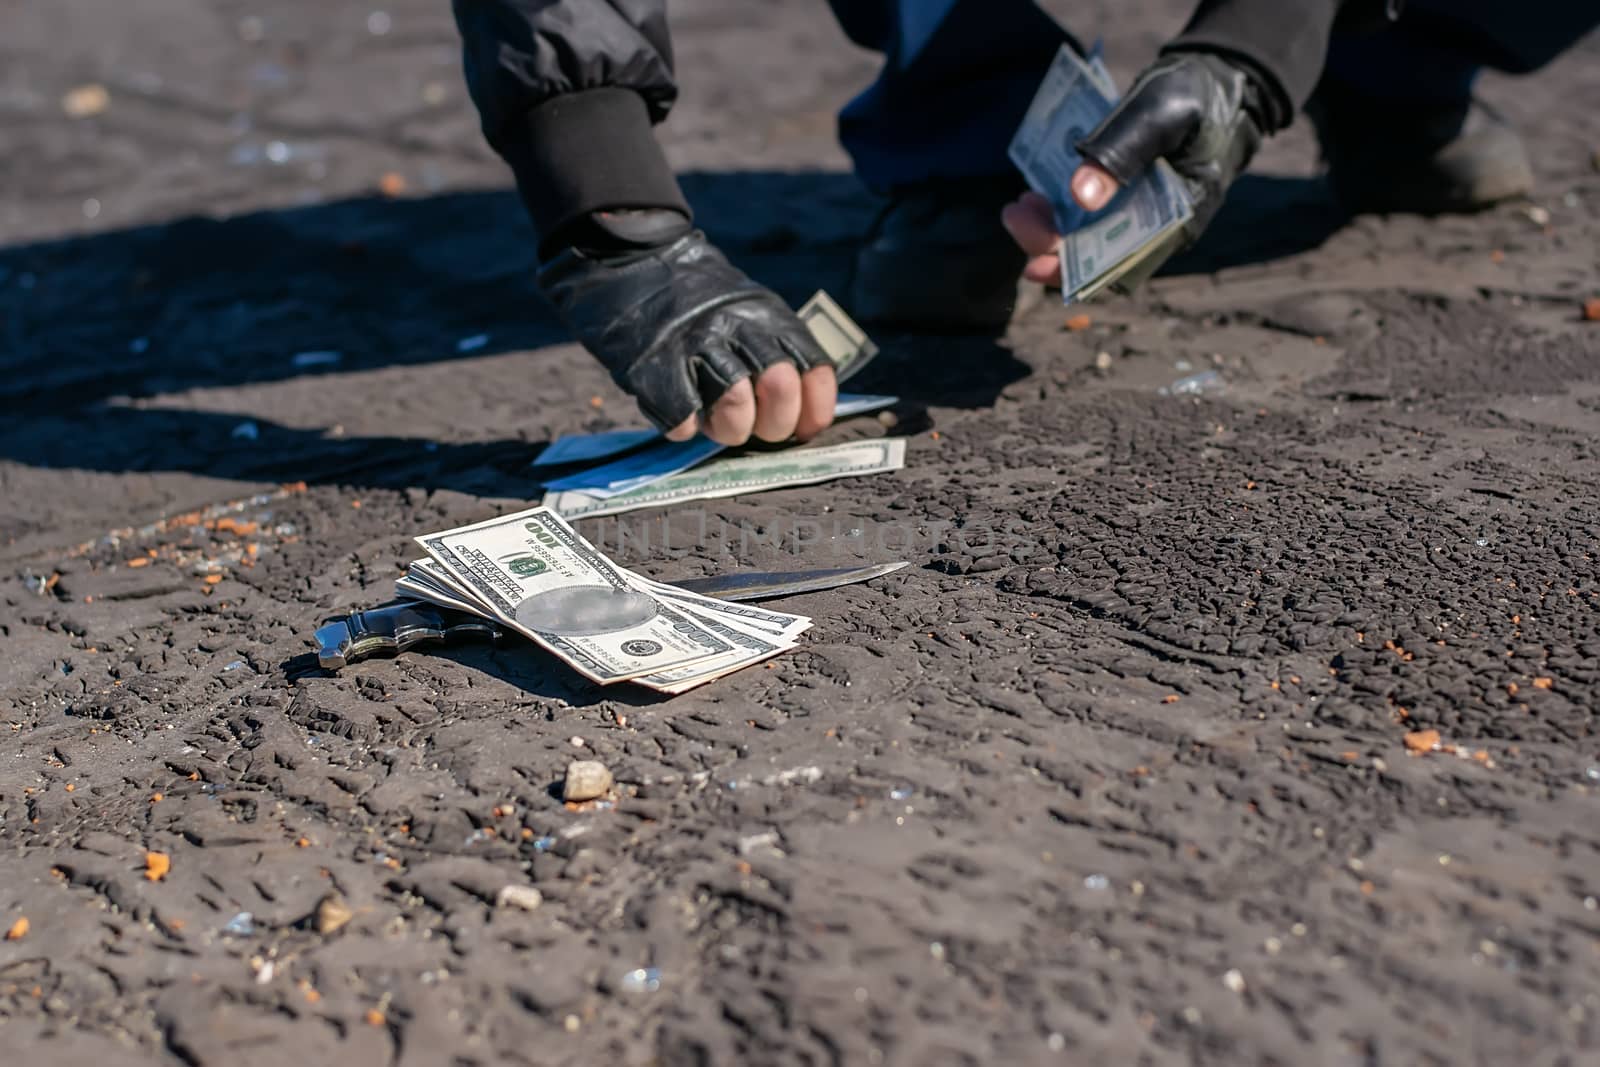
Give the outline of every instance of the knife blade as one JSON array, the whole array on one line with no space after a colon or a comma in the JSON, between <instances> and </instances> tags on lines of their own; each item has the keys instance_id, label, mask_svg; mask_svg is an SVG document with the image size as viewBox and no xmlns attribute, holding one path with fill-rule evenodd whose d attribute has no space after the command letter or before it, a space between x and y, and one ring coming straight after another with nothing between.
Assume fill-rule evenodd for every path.
<instances>
[{"instance_id":1,"label":"knife blade","mask_svg":"<svg viewBox=\"0 0 1600 1067\"><path fill-rule=\"evenodd\" d=\"M495 622L470 613L441 607L419 600L401 600L332 620L314 631L320 666L332 671L375 655L397 655L419 644L455 644L470 640L498 641L505 633ZM894 562L867 566L783 572L751 572L684 579L669 583L692 592L734 601L751 601L822 590L867 581L904 568L908 562Z\"/></svg>"},{"instance_id":2,"label":"knife blade","mask_svg":"<svg viewBox=\"0 0 1600 1067\"><path fill-rule=\"evenodd\" d=\"M750 572L675 580L667 583L698 594L736 601L752 601L827 589L867 581L893 572L907 566L907 562L901 561L867 566L783 572Z\"/></svg>"}]
</instances>

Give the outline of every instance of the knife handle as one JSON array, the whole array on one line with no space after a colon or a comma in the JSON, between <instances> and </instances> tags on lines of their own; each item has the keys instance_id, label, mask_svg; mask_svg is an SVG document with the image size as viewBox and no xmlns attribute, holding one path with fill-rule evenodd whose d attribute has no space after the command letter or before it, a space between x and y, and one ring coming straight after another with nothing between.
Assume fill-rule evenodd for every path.
<instances>
[{"instance_id":1,"label":"knife handle","mask_svg":"<svg viewBox=\"0 0 1600 1067\"><path fill-rule=\"evenodd\" d=\"M416 601L402 601L355 613L320 627L316 632L319 663L324 669L335 670L375 655L397 655L419 645L434 644L455 644L473 640L497 641L503 634L496 624L470 614L441 608Z\"/></svg>"}]
</instances>

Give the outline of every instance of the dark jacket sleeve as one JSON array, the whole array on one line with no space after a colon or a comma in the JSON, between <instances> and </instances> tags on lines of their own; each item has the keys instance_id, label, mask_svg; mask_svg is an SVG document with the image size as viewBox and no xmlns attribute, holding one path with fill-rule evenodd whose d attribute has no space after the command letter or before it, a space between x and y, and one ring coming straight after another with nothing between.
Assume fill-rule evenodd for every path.
<instances>
[{"instance_id":1,"label":"dark jacket sleeve","mask_svg":"<svg viewBox=\"0 0 1600 1067\"><path fill-rule=\"evenodd\" d=\"M1165 47L1164 51L1211 51L1252 65L1268 90L1268 133L1288 126L1299 109L1307 102L1321 75L1336 21L1343 30L1384 23L1398 17L1404 0L1202 0L1182 33Z\"/></svg>"},{"instance_id":2,"label":"dark jacket sleeve","mask_svg":"<svg viewBox=\"0 0 1600 1067\"><path fill-rule=\"evenodd\" d=\"M651 127L667 116L677 94L664 0L451 0L462 41L466 80L487 140L510 165L541 240L591 211L637 207L668 207L688 214L688 208Z\"/></svg>"}]
</instances>

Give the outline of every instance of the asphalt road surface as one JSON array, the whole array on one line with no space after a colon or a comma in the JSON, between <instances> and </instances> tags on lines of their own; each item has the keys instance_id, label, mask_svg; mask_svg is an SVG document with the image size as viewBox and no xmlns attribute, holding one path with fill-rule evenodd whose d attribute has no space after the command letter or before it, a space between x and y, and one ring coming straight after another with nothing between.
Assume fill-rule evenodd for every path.
<instances>
[{"instance_id":1,"label":"asphalt road surface","mask_svg":"<svg viewBox=\"0 0 1600 1067\"><path fill-rule=\"evenodd\" d=\"M798 651L672 701L590 686L523 646L469 647L319 671L308 636L325 617L386 600L416 534L522 507L537 491L528 460L553 434L639 424L631 404L561 332L530 290L531 234L465 98L447 5L62 0L13 10L0 49L0 917L0 1027L8 1063L293 1064L1581 1064L1600 1058L1600 632L1600 330L1579 308L1600 293L1600 42L1592 40L1537 77L1484 84L1536 150L1537 199L1470 218L1342 218L1329 201L1303 128L1272 143L1201 250L1138 296L1095 304L1084 330L1046 301L998 340L890 335L861 389L899 393L909 461L892 475L583 524L622 561L658 577L905 558L912 566L876 583L784 602L818 621ZM876 209L833 142L834 109L872 76L875 59L847 44L821 3L674 2L685 98L663 135L705 225L739 262L797 302L820 286L842 294L854 243ZM1127 77L1182 18L1181 1L1075 4L1074 23ZM575 754L610 764L622 793L613 809L569 811L553 790ZM495 905L505 885L537 887L534 911ZM824 441L885 431L871 419L834 428Z\"/></svg>"}]
</instances>

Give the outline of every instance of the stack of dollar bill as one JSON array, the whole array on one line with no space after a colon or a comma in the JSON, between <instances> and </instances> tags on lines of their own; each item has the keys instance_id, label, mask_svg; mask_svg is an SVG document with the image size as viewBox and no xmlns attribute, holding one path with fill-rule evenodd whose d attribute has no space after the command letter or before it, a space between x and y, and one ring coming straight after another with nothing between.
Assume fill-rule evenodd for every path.
<instances>
[{"instance_id":1,"label":"stack of dollar bill","mask_svg":"<svg viewBox=\"0 0 1600 1067\"><path fill-rule=\"evenodd\" d=\"M725 447L701 435L684 442L665 441L656 430L639 429L560 437L535 458L534 466L570 465L621 456L606 463L547 481L543 505L569 518L602 516L696 499L708 499L789 486L809 484L845 476L899 469L904 463L904 440L880 439L821 448L769 452L716 459ZM819 291L796 312L833 364L840 383L857 374L879 350L854 321L825 293ZM835 410L835 419L871 412L897 403L896 397L840 393Z\"/></svg>"},{"instance_id":2,"label":"stack of dollar bill","mask_svg":"<svg viewBox=\"0 0 1600 1067\"><path fill-rule=\"evenodd\" d=\"M680 693L791 649L812 621L807 617L704 596L655 581L619 566L579 535L557 513L542 507L416 538L428 556L410 564L406 574L395 582L397 594L476 614L521 633L589 679L603 685L626 681L667 693Z\"/></svg>"},{"instance_id":3,"label":"stack of dollar bill","mask_svg":"<svg viewBox=\"0 0 1600 1067\"><path fill-rule=\"evenodd\" d=\"M1152 273L1183 242L1183 226L1193 217L1192 201L1181 177L1163 160L1099 212L1088 216L1072 199L1069 180L1083 160L1076 147L1115 107L1119 94L1096 49L1086 61L1069 46L1063 45L1040 87L1009 148L1010 156L1032 188L1051 201L1063 239L1060 249L1063 299L1067 304L1088 299L1109 286L1130 289Z\"/></svg>"}]
</instances>

